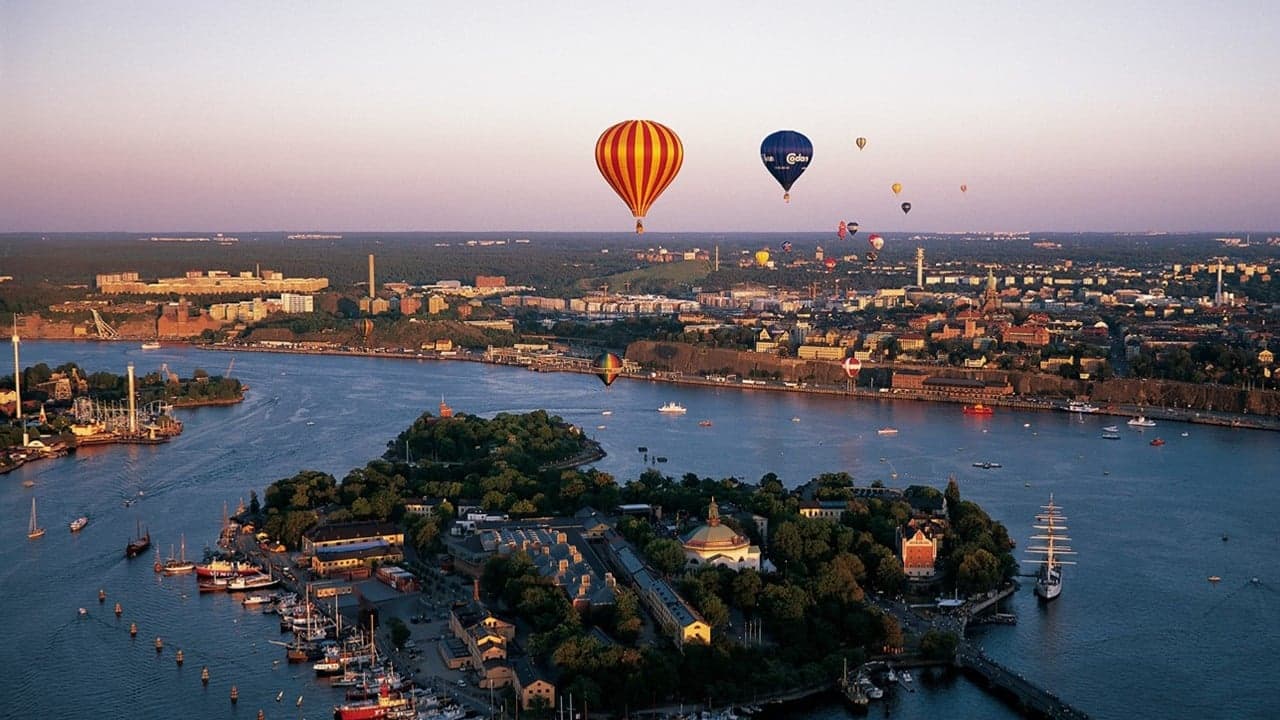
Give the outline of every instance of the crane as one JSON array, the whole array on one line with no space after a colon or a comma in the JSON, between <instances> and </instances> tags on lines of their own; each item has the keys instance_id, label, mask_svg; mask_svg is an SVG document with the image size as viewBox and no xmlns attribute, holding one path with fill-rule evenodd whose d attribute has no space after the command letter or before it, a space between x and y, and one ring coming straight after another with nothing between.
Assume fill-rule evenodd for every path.
<instances>
[{"instance_id":1,"label":"crane","mask_svg":"<svg viewBox=\"0 0 1280 720\"><path fill-rule=\"evenodd\" d=\"M117 339L118 335L117 331L104 321L99 313L96 309L91 308L91 311L98 339Z\"/></svg>"}]
</instances>

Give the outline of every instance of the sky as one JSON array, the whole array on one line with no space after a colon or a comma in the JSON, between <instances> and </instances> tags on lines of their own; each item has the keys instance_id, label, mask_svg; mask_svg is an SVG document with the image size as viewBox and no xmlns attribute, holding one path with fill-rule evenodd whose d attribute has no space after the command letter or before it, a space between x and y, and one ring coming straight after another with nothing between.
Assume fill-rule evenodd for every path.
<instances>
[{"instance_id":1,"label":"sky","mask_svg":"<svg viewBox=\"0 0 1280 720\"><path fill-rule=\"evenodd\" d=\"M820 2L660 2L235 2L0 0L0 232L325 230L482 231L628 231L635 221L595 168L594 142L608 125L634 118L657 120L682 137L685 165L644 220L649 232L832 231L840 220L858 220L867 231L1274 231L1280 228L1280 5L1274 2ZM803 132L814 144L813 160L787 202L759 158L760 141L780 128Z\"/></svg>"}]
</instances>

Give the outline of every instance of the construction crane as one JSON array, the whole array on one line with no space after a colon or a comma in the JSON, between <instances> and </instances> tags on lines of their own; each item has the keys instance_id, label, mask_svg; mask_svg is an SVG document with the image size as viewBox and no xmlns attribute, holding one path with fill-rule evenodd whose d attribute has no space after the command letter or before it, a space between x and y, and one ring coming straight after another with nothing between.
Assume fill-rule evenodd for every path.
<instances>
[{"instance_id":1,"label":"construction crane","mask_svg":"<svg viewBox=\"0 0 1280 720\"><path fill-rule=\"evenodd\" d=\"M117 339L118 335L117 331L103 320L97 309L91 309L93 319L98 339Z\"/></svg>"}]
</instances>

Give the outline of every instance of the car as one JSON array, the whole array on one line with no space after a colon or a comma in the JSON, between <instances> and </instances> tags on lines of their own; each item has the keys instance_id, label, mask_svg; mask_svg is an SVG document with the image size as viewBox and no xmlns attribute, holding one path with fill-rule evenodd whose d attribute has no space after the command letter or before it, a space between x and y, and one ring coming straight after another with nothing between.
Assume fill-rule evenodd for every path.
<instances>
[{"instance_id":1,"label":"car","mask_svg":"<svg viewBox=\"0 0 1280 720\"><path fill-rule=\"evenodd\" d=\"M460 687L466 687L468 682L464 679L459 679L456 684Z\"/></svg>"}]
</instances>

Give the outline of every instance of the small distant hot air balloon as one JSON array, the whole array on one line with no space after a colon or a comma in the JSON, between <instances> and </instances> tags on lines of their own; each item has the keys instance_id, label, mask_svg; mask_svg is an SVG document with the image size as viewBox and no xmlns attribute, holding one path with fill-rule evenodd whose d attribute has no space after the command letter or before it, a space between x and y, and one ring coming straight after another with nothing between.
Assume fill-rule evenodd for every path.
<instances>
[{"instance_id":1,"label":"small distant hot air balloon","mask_svg":"<svg viewBox=\"0 0 1280 720\"><path fill-rule=\"evenodd\" d=\"M848 233L846 222L840 220L837 231L837 235L840 240L844 240Z\"/></svg>"},{"instance_id":2,"label":"small distant hot air balloon","mask_svg":"<svg viewBox=\"0 0 1280 720\"><path fill-rule=\"evenodd\" d=\"M884 239L877 234L873 234L868 237L867 241L873 250L877 253L883 249L884 245Z\"/></svg>"},{"instance_id":3,"label":"small distant hot air balloon","mask_svg":"<svg viewBox=\"0 0 1280 720\"><path fill-rule=\"evenodd\" d=\"M961 184L960 187L960 191L963 193L967 193L967 184Z\"/></svg>"},{"instance_id":4,"label":"small distant hot air balloon","mask_svg":"<svg viewBox=\"0 0 1280 720\"><path fill-rule=\"evenodd\" d=\"M824 265L827 270L833 270L837 265L837 261L834 257L829 257L824 260Z\"/></svg>"},{"instance_id":5,"label":"small distant hot air balloon","mask_svg":"<svg viewBox=\"0 0 1280 720\"><path fill-rule=\"evenodd\" d=\"M859 150L864 149L867 143L867 139L864 137L858 137L855 142Z\"/></svg>"},{"instance_id":6,"label":"small distant hot air balloon","mask_svg":"<svg viewBox=\"0 0 1280 720\"><path fill-rule=\"evenodd\" d=\"M592 368L595 374L599 377L606 387L612 384L622 371L623 363L622 359L614 353L606 352L597 357L592 364Z\"/></svg>"},{"instance_id":7,"label":"small distant hot air balloon","mask_svg":"<svg viewBox=\"0 0 1280 720\"><path fill-rule=\"evenodd\" d=\"M892 192L896 195L900 193L903 187L901 183L894 182L891 186Z\"/></svg>"},{"instance_id":8,"label":"small distant hot air balloon","mask_svg":"<svg viewBox=\"0 0 1280 720\"><path fill-rule=\"evenodd\" d=\"M847 378L851 379L857 376L861 368L861 362L856 358L851 356L847 358L842 362L841 366L845 373Z\"/></svg>"},{"instance_id":9,"label":"small distant hot air balloon","mask_svg":"<svg viewBox=\"0 0 1280 720\"><path fill-rule=\"evenodd\" d=\"M793 246L790 241L785 241L781 244L781 248L783 252L789 254L792 252Z\"/></svg>"},{"instance_id":10,"label":"small distant hot air balloon","mask_svg":"<svg viewBox=\"0 0 1280 720\"><path fill-rule=\"evenodd\" d=\"M789 202L789 189L806 169L813 155L813 145L807 137L797 131L783 130L772 133L766 137L760 147L761 158L767 170L784 189L784 201Z\"/></svg>"},{"instance_id":11,"label":"small distant hot air balloon","mask_svg":"<svg viewBox=\"0 0 1280 720\"><path fill-rule=\"evenodd\" d=\"M768 263L770 259L770 254L767 249L762 249L755 252L754 257L756 264L760 267L765 267Z\"/></svg>"},{"instance_id":12,"label":"small distant hot air balloon","mask_svg":"<svg viewBox=\"0 0 1280 720\"><path fill-rule=\"evenodd\" d=\"M878 258L878 254L874 252L868 252L865 256L865 260L869 263L874 263Z\"/></svg>"},{"instance_id":13,"label":"small distant hot air balloon","mask_svg":"<svg viewBox=\"0 0 1280 720\"><path fill-rule=\"evenodd\" d=\"M366 318L361 320L358 325L363 337L366 339L370 336L374 326L373 320Z\"/></svg>"},{"instance_id":14,"label":"small distant hot air balloon","mask_svg":"<svg viewBox=\"0 0 1280 720\"><path fill-rule=\"evenodd\" d=\"M849 233L850 237L856 234L859 228L859 223L855 221L849 221L846 223L846 227Z\"/></svg>"},{"instance_id":15,"label":"small distant hot air balloon","mask_svg":"<svg viewBox=\"0 0 1280 720\"><path fill-rule=\"evenodd\" d=\"M682 166L683 148L679 137L670 129L659 123L647 120L630 120L613 125L602 133L596 144L596 161L602 176L628 206L636 219L636 233L643 233L643 219L651 205L672 182Z\"/></svg>"},{"instance_id":16,"label":"small distant hot air balloon","mask_svg":"<svg viewBox=\"0 0 1280 720\"><path fill-rule=\"evenodd\" d=\"M910 202L904 202L901 204L901 208L905 215L910 212L912 206Z\"/></svg>"}]
</instances>

